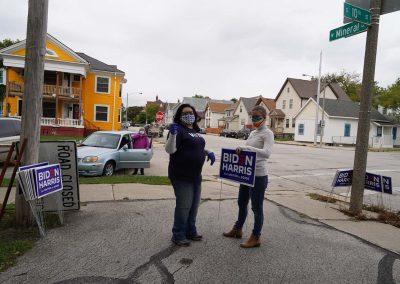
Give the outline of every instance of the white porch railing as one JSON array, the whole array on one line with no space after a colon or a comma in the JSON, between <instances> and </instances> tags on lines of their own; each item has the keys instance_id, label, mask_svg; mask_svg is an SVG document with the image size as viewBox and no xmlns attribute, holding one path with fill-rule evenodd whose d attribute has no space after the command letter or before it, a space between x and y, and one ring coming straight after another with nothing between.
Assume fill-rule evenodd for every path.
<instances>
[{"instance_id":1,"label":"white porch railing","mask_svg":"<svg viewBox=\"0 0 400 284\"><path fill-rule=\"evenodd\" d=\"M393 139L392 135L384 135L380 137L369 137L369 139L368 143L369 147L378 148L392 148L393 146ZM332 136L332 144L340 145L344 144L349 145L355 145L357 137L355 136L347 136L349 137L341 136Z\"/></svg>"},{"instance_id":2,"label":"white porch railing","mask_svg":"<svg viewBox=\"0 0 400 284\"><path fill-rule=\"evenodd\" d=\"M79 119L61 118L54 118L42 117L41 120L41 125L46 126L54 126L71 127L75 127L77 128L84 127L83 123L84 122ZM21 119L21 116L15 116L9 116L11 117Z\"/></svg>"}]
</instances>

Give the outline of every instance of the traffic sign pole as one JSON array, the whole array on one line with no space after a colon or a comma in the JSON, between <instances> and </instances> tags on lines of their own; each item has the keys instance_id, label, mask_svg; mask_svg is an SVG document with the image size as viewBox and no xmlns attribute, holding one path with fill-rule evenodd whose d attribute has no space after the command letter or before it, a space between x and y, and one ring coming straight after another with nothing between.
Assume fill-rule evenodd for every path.
<instances>
[{"instance_id":1,"label":"traffic sign pole","mask_svg":"<svg viewBox=\"0 0 400 284\"><path fill-rule=\"evenodd\" d=\"M357 134L356 146L354 158L354 165L353 180L350 203L350 211L354 214L360 214L362 211L363 197L365 178L369 140L369 134L370 124L372 95L375 71L378 38L380 10L381 6L381 0L371 0L371 8L372 14L371 25L367 33L363 72L361 98Z\"/></svg>"}]
</instances>

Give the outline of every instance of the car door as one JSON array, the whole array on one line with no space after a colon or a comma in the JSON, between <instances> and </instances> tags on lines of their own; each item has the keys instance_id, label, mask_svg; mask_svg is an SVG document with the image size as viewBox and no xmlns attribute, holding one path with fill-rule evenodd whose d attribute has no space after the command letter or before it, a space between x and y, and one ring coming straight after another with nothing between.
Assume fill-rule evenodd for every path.
<instances>
[{"instance_id":1,"label":"car door","mask_svg":"<svg viewBox=\"0 0 400 284\"><path fill-rule=\"evenodd\" d=\"M129 141L128 145L126 145L119 149L120 162L119 165L120 168L149 168L150 166L150 161L153 155L152 143L150 141L150 147L148 150L144 149L132 149L132 143L131 136L132 135L128 134L126 135L129 136Z\"/></svg>"}]
</instances>

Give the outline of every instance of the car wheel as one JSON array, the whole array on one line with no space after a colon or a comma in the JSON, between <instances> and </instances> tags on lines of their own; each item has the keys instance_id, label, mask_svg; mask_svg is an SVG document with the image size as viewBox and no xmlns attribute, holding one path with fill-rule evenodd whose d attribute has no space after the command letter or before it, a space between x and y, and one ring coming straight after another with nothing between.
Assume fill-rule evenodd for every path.
<instances>
[{"instance_id":1,"label":"car wheel","mask_svg":"<svg viewBox=\"0 0 400 284\"><path fill-rule=\"evenodd\" d=\"M243 135L242 139L245 140L247 140L248 136L247 138L247 135Z\"/></svg>"},{"instance_id":2,"label":"car wheel","mask_svg":"<svg viewBox=\"0 0 400 284\"><path fill-rule=\"evenodd\" d=\"M112 176L114 172L115 168L114 162L110 161L106 163L103 170L103 175L108 176Z\"/></svg>"}]
</instances>

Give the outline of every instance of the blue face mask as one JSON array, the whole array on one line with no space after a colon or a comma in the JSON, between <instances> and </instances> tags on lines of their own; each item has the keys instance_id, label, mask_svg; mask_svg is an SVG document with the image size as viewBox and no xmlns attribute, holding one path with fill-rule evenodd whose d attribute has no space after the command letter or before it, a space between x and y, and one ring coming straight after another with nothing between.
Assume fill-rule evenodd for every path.
<instances>
[{"instance_id":1,"label":"blue face mask","mask_svg":"<svg viewBox=\"0 0 400 284\"><path fill-rule=\"evenodd\" d=\"M186 114L181 116L181 121L186 124L189 125L189 124L193 124L195 121L195 115L193 114Z\"/></svg>"}]
</instances>

